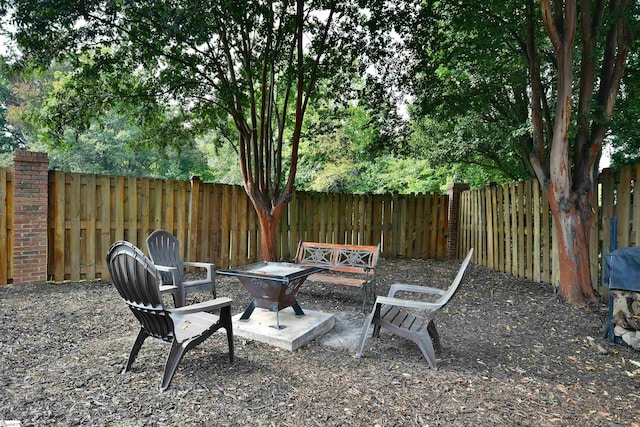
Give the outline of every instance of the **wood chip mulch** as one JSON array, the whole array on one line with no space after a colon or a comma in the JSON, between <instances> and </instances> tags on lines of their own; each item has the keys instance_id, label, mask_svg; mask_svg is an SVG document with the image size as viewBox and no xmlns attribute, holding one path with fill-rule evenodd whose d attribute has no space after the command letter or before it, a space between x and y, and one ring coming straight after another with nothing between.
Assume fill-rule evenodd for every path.
<instances>
[{"instance_id":1,"label":"wood chip mulch","mask_svg":"<svg viewBox=\"0 0 640 427\"><path fill-rule=\"evenodd\" d=\"M496 425L545 426L640 426L640 352L606 342L601 336L608 309L604 304L577 309L561 302L550 287L472 265L459 292L436 319L443 346L436 371L430 370L415 344L382 331L380 340L370 338L362 360L354 358L355 348L346 341L342 348L323 344L321 339L292 352L235 336L236 362L229 364L224 333L218 334L186 353L167 393L158 392L168 346L149 340L145 343L130 373L121 373L139 327L112 285L105 281L0 287L0 421L17 420L24 426L70 425L111 426L465 426ZM454 277L460 262L425 260L382 259L380 265L378 294L386 294L391 283L399 282L446 287ZM359 312L361 295L354 289L304 283L298 298L302 308L347 314L353 322L328 334L360 327L365 315ZM218 277L218 294L234 298L233 313L243 312L250 296L234 278ZM189 294L190 302L207 299L206 293Z\"/></svg>"}]
</instances>

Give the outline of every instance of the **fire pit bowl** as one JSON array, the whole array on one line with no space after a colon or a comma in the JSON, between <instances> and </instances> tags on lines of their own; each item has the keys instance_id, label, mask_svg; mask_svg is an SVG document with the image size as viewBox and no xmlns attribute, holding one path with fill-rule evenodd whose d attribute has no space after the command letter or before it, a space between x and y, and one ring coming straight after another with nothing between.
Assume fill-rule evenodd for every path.
<instances>
[{"instance_id":1,"label":"fire pit bowl","mask_svg":"<svg viewBox=\"0 0 640 427\"><path fill-rule=\"evenodd\" d=\"M285 327L280 325L278 311L291 306L297 316L305 316L295 297L300 287L309 275L326 269L322 267L310 266L289 263L267 262L260 262L229 269L217 270L218 274L237 277L253 298L241 317L240 321L248 321L253 311L257 307L275 311L277 321L276 328L281 329Z\"/></svg>"}]
</instances>

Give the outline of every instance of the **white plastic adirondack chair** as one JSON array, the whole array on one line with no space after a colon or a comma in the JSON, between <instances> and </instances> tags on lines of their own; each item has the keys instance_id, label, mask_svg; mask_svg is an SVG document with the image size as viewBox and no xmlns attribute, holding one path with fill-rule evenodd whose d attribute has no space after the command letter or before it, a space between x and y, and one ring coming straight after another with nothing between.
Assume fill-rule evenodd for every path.
<instances>
[{"instance_id":1,"label":"white plastic adirondack chair","mask_svg":"<svg viewBox=\"0 0 640 427\"><path fill-rule=\"evenodd\" d=\"M438 311L447 304L458 289L473 253L473 247L462 263L455 279L447 290L435 288L403 284L392 284L388 296L378 296L371 314L366 318L361 332L360 341L356 357L360 358L366 344L369 326L373 325L373 337L379 337L380 328L383 327L392 333L410 340L417 344L432 369L437 370L434 346L440 351L440 343L438 334L433 320ZM395 298L395 294L400 291L412 292L440 296L436 302L427 302L415 300ZM419 314L412 312L419 309Z\"/></svg>"}]
</instances>

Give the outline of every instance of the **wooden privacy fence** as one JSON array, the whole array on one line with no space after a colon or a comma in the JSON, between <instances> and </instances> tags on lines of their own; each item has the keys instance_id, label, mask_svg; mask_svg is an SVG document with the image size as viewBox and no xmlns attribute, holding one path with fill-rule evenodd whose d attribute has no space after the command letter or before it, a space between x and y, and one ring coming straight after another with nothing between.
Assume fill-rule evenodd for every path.
<instances>
[{"instance_id":1,"label":"wooden privacy fence","mask_svg":"<svg viewBox=\"0 0 640 427\"><path fill-rule=\"evenodd\" d=\"M59 281L104 278L108 275L103 259L109 247L116 240L125 239L146 251L145 238L155 229L164 228L176 235L180 242L183 259L214 262L219 269L257 261L259 226L256 214L242 187L222 184L206 184L196 178L190 181L179 181L118 176L105 176L49 171L48 176L48 202L44 199L47 222L46 242L28 242L26 246L47 245L47 265L41 268L48 280ZM284 213L277 229L278 257L293 257L300 239L323 242L374 245L381 244L383 255L413 258L440 258L445 256L448 208L447 196L436 194L402 195L356 195L296 192ZM13 282L13 259L24 255L17 252L12 241L14 220L12 214L14 208L13 169L7 168L0 171L0 285ZM19 251L30 252L30 248L20 244Z\"/></svg>"},{"instance_id":2,"label":"wooden privacy fence","mask_svg":"<svg viewBox=\"0 0 640 427\"><path fill-rule=\"evenodd\" d=\"M213 261L219 269L257 261L259 226L257 216L242 186L207 184L195 179L190 182L128 177L99 176L57 172L51 172L49 180L50 195L50 239L49 264L50 278L55 281L99 278L107 275L103 259L110 245L118 239L127 240L146 251L145 238L155 229L164 228L176 235L180 242L183 259ZM447 197L438 194L373 196L296 192L284 213L277 229L278 257L293 257L300 239L337 243L382 245L383 255L417 258L443 257L446 244L447 216Z\"/></svg>"},{"instance_id":3,"label":"wooden privacy fence","mask_svg":"<svg viewBox=\"0 0 640 427\"><path fill-rule=\"evenodd\" d=\"M5 284L12 278L13 264L13 195L13 169L7 168L0 168L0 285Z\"/></svg>"},{"instance_id":4,"label":"wooden privacy fence","mask_svg":"<svg viewBox=\"0 0 640 427\"><path fill-rule=\"evenodd\" d=\"M541 191L539 184L534 180L463 192L461 197L458 254L463 254L471 247L476 248L473 261L499 271L545 283L558 284L558 270L553 225L547 195ZM591 234L590 249L592 285L600 294L605 295L606 291L602 283L602 255L610 251L611 218L617 218L617 247L626 247L640 244L640 197L634 197L634 190L640 176L640 166L623 168L617 172L607 168L600 174L597 197L599 203Z\"/></svg>"}]
</instances>

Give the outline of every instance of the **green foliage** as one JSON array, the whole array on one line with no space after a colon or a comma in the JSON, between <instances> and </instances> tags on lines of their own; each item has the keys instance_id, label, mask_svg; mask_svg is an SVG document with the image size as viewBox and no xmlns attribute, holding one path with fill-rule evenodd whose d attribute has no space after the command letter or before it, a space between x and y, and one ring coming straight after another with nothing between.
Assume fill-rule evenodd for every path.
<instances>
[{"instance_id":1,"label":"green foliage","mask_svg":"<svg viewBox=\"0 0 640 427\"><path fill-rule=\"evenodd\" d=\"M636 40L625 71L624 83L621 89L621 95L616 105L616 109L612 118L610 141L614 150L611 159L611 167L618 168L627 165L637 164L640 160L640 54L638 49L640 46L640 41Z\"/></svg>"},{"instance_id":2,"label":"green foliage","mask_svg":"<svg viewBox=\"0 0 640 427\"><path fill-rule=\"evenodd\" d=\"M62 148L54 146L45 146L39 142L32 148L48 151L51 169L67 171L108 175L159 177L170 179L187 180L194 175L200 176L204 181L213 181L214 177L209 170L206 159L193 143L183 146L180 151L173 149L142 148L139 142L140 130L112 112L103 117L102 123L95 123L79 135L71 132L66 136L70 141Z\"/></svg>"},{"instance_id":3,"label":"green foliage","mask_svg":"<svg viewBox=\"0 0 640 427\"><path fill-rule=\"evenodd\" d=\"M20 88L19 82L12 82L8 73L5 58L0 57L0 155L5 155L0 164L7 164L7 155L12 153L18 149L23 149L27 147L27 130L22 122L20 118L21 112L21 102L19 90Z\"/></svg>"},{"instance_id":4,"label":"green foliage","mask_svg":"<svg viewBox=\"0 0 640 427\"><path fill-rule=\"evenodd\" d=\"M430 168L426 160L401 156L398 152L401 145L395 140L384 138L384 125L368 108L351 106L343 108L311 110L308 116L308 127L305 139L301 142L299 170L297 177L297 188L322 192L338 192L379 194L393 192L405 193L418 192L431 192L443 190L447 174L445 170L435 171ZM394 142L385 144L381 141Z\"/></svg>"},{"instance_id":5,"label":"green foliage","mask_svg":"<svg viewBox=\"0 0 640 427\"><path fill-rule=\"evenodd\" d=\"M409 73L410 79L406 81L416 97L415 107L410 111L416 122L415 149L424 153L433 164L455 166L461 171L468 167L470 173L482 169L500 181L531 178L526 147L530 145L528 81L524 52L525 30L522 21L523 5L519 2L463 2L454 3L440 2L425 2L417 18L416 31L410 31L409 45L414 54L415 60Z\"/></svg>"}]
</instances>

